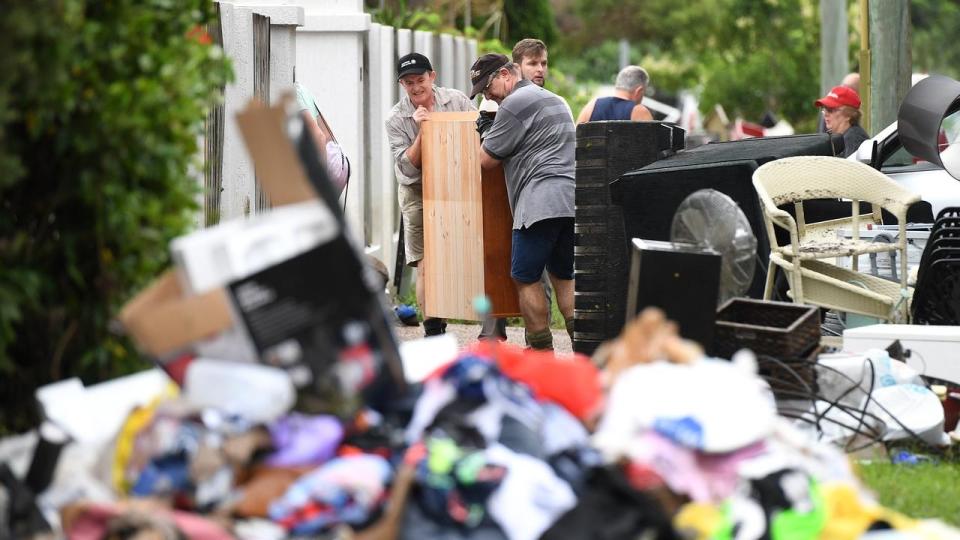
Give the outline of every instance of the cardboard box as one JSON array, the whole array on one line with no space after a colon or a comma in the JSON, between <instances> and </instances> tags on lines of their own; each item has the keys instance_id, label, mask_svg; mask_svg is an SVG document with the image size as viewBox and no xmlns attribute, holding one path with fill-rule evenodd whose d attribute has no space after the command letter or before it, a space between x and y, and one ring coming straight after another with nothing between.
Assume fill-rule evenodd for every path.
<instances>
[{"instance_id":1,"label":"cardboard box","mask_svg":"<svg viewBox=\"0 0 960 540\"><path fill-rule=\"evenodd\" d=\"M183 363L199 353L227 360L255 360L286 369L295 385L314 397L318 409L330 408L330 402L374 387L386 397L391 389L403 390L405 384L397 347L369 272L344 232L344 221L315 146L308 136L300 136L296 148L283 128L287 123L283 105L269 108L253 102L237 119L254 162L259 184L278 210L252 219L198 232L173 242L172 249L179 268L168 271L129 302L118 317L140 349L166 369L175 380L182 380Z\"/></svg>"}]
</instances>

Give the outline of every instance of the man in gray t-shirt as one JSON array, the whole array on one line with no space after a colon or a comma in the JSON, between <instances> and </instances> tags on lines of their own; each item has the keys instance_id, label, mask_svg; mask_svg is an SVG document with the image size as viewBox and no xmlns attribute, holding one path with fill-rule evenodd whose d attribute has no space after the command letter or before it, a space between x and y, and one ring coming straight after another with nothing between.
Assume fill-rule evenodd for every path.
<instances>
[{"instance_id":1,"label":"man in gray t-shirt","mask_svg":"<svg viewBox=\"0 0 960 540\"><path fill-rule=\"evenodd\" d=\"M521 311L524 317L528 344L535 348L552 348L552 337L549 327L549 311L539 281L545 267L557 294L558 306L566 321L568 332L572 333L573 311L573 240L574 214L575 128L564 101L554 94L521 78L519 68L504 55L488 54L479 58L471 69L472 97L480 93L499 104L494 122L477 121L481 135L480 162L484 169L503 163L509 202L513 215L513 241L511 259L511 275L517 286Z\"/></svg>"}]
</instances>

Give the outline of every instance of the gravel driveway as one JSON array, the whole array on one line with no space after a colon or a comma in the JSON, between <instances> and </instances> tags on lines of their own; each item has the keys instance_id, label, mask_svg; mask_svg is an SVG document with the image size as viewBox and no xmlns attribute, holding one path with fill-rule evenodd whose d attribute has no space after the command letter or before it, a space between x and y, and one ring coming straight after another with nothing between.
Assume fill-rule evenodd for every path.
<instances>
[{"instance_id":1,"label":"gravel driveway","mask_svg":"<svg viewBox=\"0 0 960 540\"><path fill-rule=\"evenodd\" d=\"M480 324L448 324L447 332L456 335L458 344L461 348L465 345L476 340L480 330ZM565 330L552 329L555 353L572 353L572 346L569 337ZM409 326L394 326L397 336L400 341L416 340L424 336L422 326L413 327ZM524 345L524 333L522 327L507 327L508 343Z\"/></svg>"}]
</instances>

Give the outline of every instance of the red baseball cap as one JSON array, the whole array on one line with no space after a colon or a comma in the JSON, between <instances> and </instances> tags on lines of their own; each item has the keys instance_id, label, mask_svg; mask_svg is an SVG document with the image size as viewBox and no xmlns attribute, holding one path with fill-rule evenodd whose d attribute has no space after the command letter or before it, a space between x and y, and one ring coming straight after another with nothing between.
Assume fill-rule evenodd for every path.
<instances>
[{"instance_id":1,"label":"red baseball cap","mask_svg":"<svg viewBox=\"0 0 960 540\"><path fill-rule=\"evenodd\" d=\"M849 106L856 109L860 109L861 101L857 92L851 88L844 86L836 86L825 96L816 101L814 105L818 107L837 108L841 106Z\"/></svg>"}]
</instances>

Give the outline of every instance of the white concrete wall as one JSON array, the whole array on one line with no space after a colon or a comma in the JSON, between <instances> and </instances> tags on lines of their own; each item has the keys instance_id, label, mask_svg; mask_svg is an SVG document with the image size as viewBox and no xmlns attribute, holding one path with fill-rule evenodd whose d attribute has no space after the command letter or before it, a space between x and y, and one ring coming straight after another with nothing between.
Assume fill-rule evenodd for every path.
<instances>
[{"instance_id":1,"label":"white concrete wall","mask_svg":"<svg viewBox=\"0 0 960 540\"><path fill-rule=\"evenodd\" d=\"M302 7L294 6L286 6L264 5L262 1L258 1L250 7L255 12L270 18L271 33L270 68L270 99L272 104L285 92L292 92L293 88L296 58L296 29L304 24L304 11Z\"/></svg>"},{"instance_id":2,"label":"white concrete wall","mask_svg":"<svg viewBox=\"0 0 960 540\"><path fill-rule=\"evenodd\" d=\"M469 69L473 62L474 58L468 58L467 41L463 36L458 36L454 38L454 83L452 86L460 90L469 95Z\"/></svg>"},{"instance_id":3,"label":"white concrete wall","mask_svg":"<svg viewBox=\"0 0 960 540\"><path fill-rule=\"evenodd\" d=\"M253 96L253 48L252 11L248 8L241 7L226 3L221 3L221 12L225 54L232 60L234 79L225 89L225 119L223 163L223 190L221 194L220 221L251 215L255 203L255 180L253 166L236 122L236 115Z\"/></svg>"},{"instance_id":4,"label":"white concrete wall","mask_svg":"<svg viewBox=\"0 0 960 540\"><path fill-rule=\"evenodd\" d=\"M362 11L362 3L358 0L301 0L297 3L305 9L305 24L298 29L296 59L298 81L306 86L314 95L320 108L350 161L352 170L346 198L346 216L350 233L366 242L362 237L365 223L364 206L366 186L365 123L366 108L364 99L363 74L364 48L371 17Z\"/></svg>"},{"instance_id":5,"label":"white concrete wall","mask_svg":"<svg viewBox=\"0 0 960 540\"><path fill-rule=\"evenodd\" d=\"M439 82L440 86L451 88L456 88L456 80L457 76L456 69L456 61L454 51L454 43L453 36L448 34L443 34L439 36L439 51L438 57L434 65L439 75Z\"/></svg>"},{"instance_id":6,"label":"white concrete wall","mask_svg":"<svg viewBox=\"0 0 960 540\"><path fill-rule=\"evenodd\" d=\"M256 189L254 169L236 122L236 115L253 95L253 42L252 15L256 13L270 18L271 23L270 78L270 100L274 100L284 91L292 88L295 66L296 39L295 28L303 23L304 13L301 7L279 5L268 0L221 2L221 12L225 54L232 60L235 79L225 89L225 118L223 180L220 215L221 221L248 216L255 212Z\"/></svg>"},{"instance_id":7,"label":"white concrete wall","mask_svg":"<svg viewBox=\"0 0 960 540\"><path fill-rule=\"evenodd\" d=\"M398 214L396 194L397 190L393 172L393 160L384 126L385 121L397 100L398 88L395 75L395 67L397 56L394 46L395 30L391 27L372 24L368 36L368 78L366 87L368 102L368 141L368 158L370 214L367 219L370 235L368 239L368 253L381 258L388 268L392 268L395 255L395 236L397 229Z\"/></svg>"},{"instance_id":8,"label":"white concrete wall","mask_svg":"<svg viewBox=\"0 0 960 540\"><path fill-rule=\"evenodd\" d=\"M468 72L475 60L479 57L478 46L478 42L473 39L469 39L466 43L467 52L466 56L468 59L465 72ZM469 92L470 88L468 73L466 74L466 86L465 91Z\"/></svg>"},{"instance_id":9,"label":"white concrete wall","mask_svg":"<svg viewBox=\"0 0 960 540\"><path fill-rule=\"evenodd\" d=\"M409 29L396 29L396 54L398 59L403 56L412 52L413 52L413 31Z\"/></svg>"},{"instance_id":10,"label":"white concrete wall","mask_svg":"<svg viewBox=\"0 0 960 540\"><path fill-rule=\"evenodd\" d=\"M425 55L433 62L435 61L434 34L424 31L417 30L413 32L414 45L412 51Z\"/></svg>"}]
</instances>

